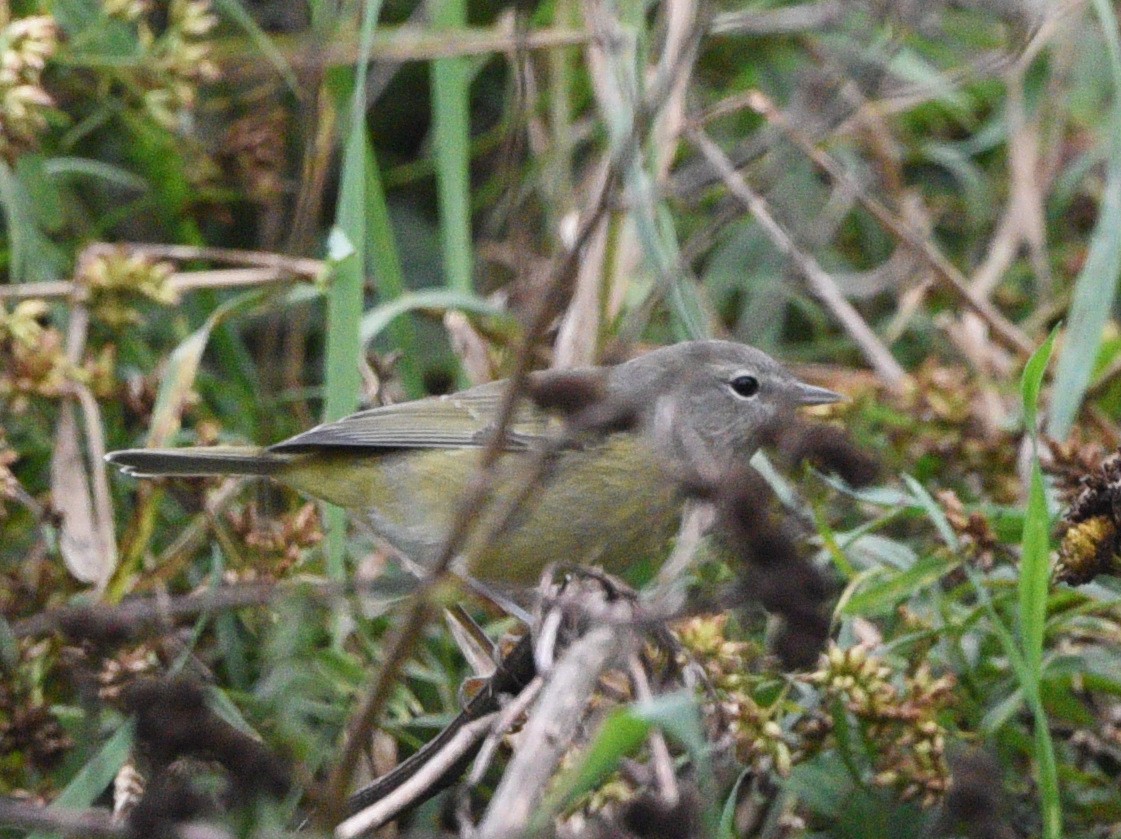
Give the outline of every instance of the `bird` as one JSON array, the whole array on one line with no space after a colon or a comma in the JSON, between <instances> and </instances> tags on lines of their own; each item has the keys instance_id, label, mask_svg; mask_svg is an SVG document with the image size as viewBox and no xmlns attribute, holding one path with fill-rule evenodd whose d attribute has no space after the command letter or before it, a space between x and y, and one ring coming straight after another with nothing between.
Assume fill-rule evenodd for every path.
<instances>
[{"instance_id":1,"label":"bird","mask_svg":"<svg viewBox=\"0 0 1121 839\"><path fill-rule=\"evenodd\" d=\"M843 398L833 391L801 381L762 350L730 340L698 340L661 347L617 365L531 373L527 389L535 398L521 400L513 412L490 485L490 498L499 500L475 511L479 520L461 551L457 571L484 584L520 587L535 585L548 565L595 566L617 575L643 562L658 562L667 556L684 504L683 480L751 458L769 431L782 424L798 406L831 404ZM494 435L508 380L475 386L459 392L363 410L266 447L137 448L111 452L106 459L134 477L241 475L268 477L311 497L345 507L421 571L434 564L465 490ZM566 434L553 409L560 406L560 413L584 418L584 434ZM544 464L525 493L527 468L536 456ZM525 495L523 504L502 504Z\"/></svg>"}]
</instances>

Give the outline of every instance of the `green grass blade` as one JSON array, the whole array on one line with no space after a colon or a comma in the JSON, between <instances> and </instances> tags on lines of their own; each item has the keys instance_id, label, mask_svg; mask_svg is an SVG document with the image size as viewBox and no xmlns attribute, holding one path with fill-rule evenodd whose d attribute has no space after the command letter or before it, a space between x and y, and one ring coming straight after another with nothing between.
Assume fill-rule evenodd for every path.
<instances>
[{"instance_id":1,"label":"green grass blade","mask_svg":"<svg viewBox=\"0 0 1121 839\"><path fill-rule=\"evenodd\" d=\"M1050 524L1043 478L1038 456L1038 442L1035 427L1038 397L1047 365L1051 357L1056 335L1054 330L1025 366L1022 384L1025 417L1033 448L1029 496L1023 531L1019 588L1019 611L1023 666L1018 673L1022 690L1033 711L1042 817L1046 839L1057 839L1061 834L1061 805L1054 751L1046 713L1041 701L1042 655L1050 579Z\"/></svg>"},{"instance_id":2,"label":"green grass blade","mask_svg":"<svg viewBox=\"0 0 1121 839\"><path fill-rule=\"evenodd\" d=\"M67 809L80 809L88 807L106 790L131 753L134 736L134 726L131 721L120 726L89 761L81 768L52 803L52 808ZM33 834L26 839L45 839L51 834Z\"/></svg>"},{"instance_id":3,"label":"green grass blade","mask_svg":"<svg viewBox=\"0 0 1121 839\"><path fill-rule=\"evenodd\" d=\"M460 311L497 318L505 321L513 328L517 327L517 320L504 309L477 295L450 289L431 289L417 292L407 292L369 310L362 318L361 339L365 346L387 329L402 315L408 312L419 310Z\"/></svg>"},{"instance_id":4,"label":"green grass blade","mask_svg":"<svg viewBox=\"0 0 1121 839\"><path fill-rule=\"evenodd\" d=\"M470 221L469 174L470 128L469 123L470 86L469 67L464 58L442 58L432 62L433 151L435 156L440 216L440 232L447 287L464 291L472 289L473 260ZM438 0L430 5L433 27L444 30L460 29L466 25L466 0Z\"/></svg>"},{"instance_id":5,"label":"green grass blade","mask_svg":"<svg viewBox=\"0 0 1121 839\"><path fill-rule=\"evenodd\" d=\"M350 243L350 253L335 263L327 303L325 394L324 419L330 421L344 416L357 408L361 387L361 379L358 365L361 348L359 333L363 302L367 224L366 166L368 141L365 114L367 68L377 19L380 12L381 0L366 0L363 17L360 55L355 71L355 81L341 171L341 185L336 214L336 231ZM330 508L327 515L327 567L330 578L340 580L345 576L345 545L346 521L341 509Z\"/></svg>"},{"instance_id":6,"label":"green grass blade","mask_svg":"<svg viewBox=\"0 0 1121 839\"><path fill-rule=\"evenodd\" d=\"M1031 677L1038 687L1042 657L1043 636L1050 576L1049 557L1049 532L1050 526L1042 474L1039 465L1035 430L1039 395L1045 371L1052 354L1056 334L1054 330L1049 337L1031 357L1025 367L1021 385L1025 420L1032 440L1033 456L1028 503L1022 537L1022 551L1019 584L1019 607L1021 640L1024 657Z\"/></svg>"},{"instance_id":7,"label":"green grass blade","mask_svg":"<svg viewBox=\"0 0 1121 839\"><path fill-rule=\"evenodd\" d=\"M1110 117L1110 141L1107 173L1100 213L1092 235L1088 256L1075 282L1064 346L1057 367L1048 434L1063 440L1069 435L1090 380L1106 322L1111 313L1121 269L1121 43L1118 36L1118 21L1112 5L1106 0L1095 0L1093 5L1102 25L1109 50L1114 92L1114 101Z\"/></svg>"},{"instance_id":8,"label":"green grass blade","mask_svg":"<svg viewBox=\"0 0 1121 839\"><path fill-rule=\"evenodd\" d=\"M300 92L298 80L284 55L247 11L239 0L216 0L216 6L227 18L240 27L259 52L276 70L292 93L299 96Z\"/></svg>"},{"instance_id":9,"label":"green grass blade","mask_svg":"<svg viewBox=\"0 0 1121 839\"><path fill-rule=\"evenodd\" d=\"M381 309L398 301L407 293L403 270L377 161L373 146L367 141L365 167L368 253ZM424 395L423 379L417 365L418 352L416 332L409 319L402 318L393 320L391 327L392 342L402 355L398 367L408 397L418 398ZM363 317L360 329L360 343L363 348L373 339L366 329L367 318Z\"/></svg>"}]
</instances>

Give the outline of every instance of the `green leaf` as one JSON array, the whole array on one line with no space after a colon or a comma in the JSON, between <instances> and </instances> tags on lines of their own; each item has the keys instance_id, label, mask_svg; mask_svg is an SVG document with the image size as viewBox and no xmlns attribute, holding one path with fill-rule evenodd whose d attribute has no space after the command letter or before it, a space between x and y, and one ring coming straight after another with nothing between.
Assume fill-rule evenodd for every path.
<instances>
[{"instance_id":1,"label":"green leaf","mask_svg":"<svg viewBox=\"0 0 1121 839\"><path fill-rule=\"evenodd\" d=\"M1044 376L1052 354L1059 327L1057 325L1043 343L1029 359L1025 366L1021 380L1021 391L1026 430L1034 439L1037 433L1038 402ZM1058 397L1058 386L1056 382L1055 396Z\"/></svg>"},{"instance_id":2,"label":"green leaf","mask_svg":"<svg viewBox=\"0 0 1121 839\"><path fill-rule=\"evenodd\" d=\"M470 135L469 116L470 82L469 67L464 57L439 58L432 62L432 85L433 153L435 157L440 217L440 233L447 287L468 292L472 287L473 262L471 232L469 166ZM466 0L436 0L429 5L432 25L441 30L456 30L466 26Z\"/></svg>"},{"instance_id":3,"label":"green leaf","mask_svg":"<svg viewBox=\"0 0 1121 839\"><path fill-rule=\"evenodd\" d=\"M539 810L540 814L554 813L573 800L598 786L618 767L623 758L633 754L647 739L653 724L636 713L633 708L618 708L608 715L577 766L563 773Z\"/></svg>"},{"instance_id":4,"label":"green leaf","mask_svg":"<svg viewBox=\"0 0 1121 839\"><path fill-rule=\"evenodd\" d=\"M169 357L160 380L160 385L153 409L147 442L148 447L156 447L166 445L179 428L183 408L192 392L201 360L213 330L227 318L253 307L266 298L267 293L259 290L239 295L215 309L200 328L179 344Z\"/></svg>"},{"instance_id":5,"label":"green leaf","mask_svg":"<svg viewBox=\"0 0 1121 839\"><path fill-rule=\"evenodd\" d=\"M435 289L425 291L409 292L369 310L362 318L360 332L362 345L366 346L385 330L395 319L408 312L418 310L461 311L503 319L516 326L516 320L509 313L482 297L470 292L463 292L453 289Z\"/></svg>"},{"instance_id":6,"label":"green leaf","mask_svg":"<svg viewBox=\"0 0 1121 839\"><path fill-rule=\"evenodd\" d=\"M378 297L383 303L400 299L406 292L404 273L378 163L372 144L367 142L365 168L368 251ZM410 398L419 398L425 394L423 379L418 366L419 347L413 324L407 320L397 320L392 327L393 342L402 355L398 368L406 393ZM371 340L365 336L365 318L362 323L360 342L364 348Z\"/></svg>"},{"instance_id":7,"label":"green leaf","mask_svg":"<svg viewBox=\"0 0 1121 839\"><path fill-rule=\"evenodd\" d=\"M913 567L897 573L887 572L870 578L873 582L864 586L846 600L841 613L848 615L872 615L882 613L892 608L902 600L911 596L937 581L956 565L938 556L929 556L917 561Z\"/></svg>"},{"instance_id":8,"label":"green leaf","mask_svg":"<svg viewBox=\"0 0 1121 839\"><path fill-rule=\"evenodd\" d=\"M9 275L12 282L28 282L58 280L62 275L63 258L58 248L48 239L39 223L34 209L36 205L21 177L5 161L0 161L0 206L3 210L10 251Z\"/></svg>"},{"instance_id":9,"label":"green leaf","mask_svg":"<svg viewBox=\"0 0 1121 839\"><path fill-rule=\"evenodd\" d=\"M1038 681L1041 676L1042 651L1051 573L1050 564L1050 527L1043 476L1037 458L1032 462L1028 506L1023 531L1019 583L1019 598L1021 641L1025 660L1033 679Z\"/></svg>"},{"instance_id":10,"label":"green leaf","mask_svg":"<svg viewBox=\"0 0 1121 839\"><path fill-rule=\"evenodd\" d=\"M1121 133L1121 46L1117 32L1117 20L1112 7L1106 0L1095 0L1094 7L1102 25L1110 52L1114 102L1108 124L1110 141L1107 172L1100 214L1091 237L1089 252L1075 283L1064 344L1056 371L1048 433L1055 438L1064 439L1069 435L1091 377L1106 322L1112 310L1121 269Z\"/></svg>"},{"instance_id":11,"label":"green leaf","mask_svg":"<svg viewBox=\"0 0 1121 839\"><path fill-rule=\"evenodd\" d=\"M215 0L216 5L221 12L243 30L253 44L261 54L274 68L283 79L290 91L298 97L301 93L299 83L287 60L268 35L257 23L253 16L249 14L239 0Z\"/></svg>"},{"instance_id":12,"label":"green leaf","mask_svg":"<svg viewBox=\"0 0 1121 839\"><path fill-rule=\"evenodd\" d=\"M945 544L956 552L960 547L958 538L941 507L925 488L916 479L909 475L903 473L902 478L915 501L931 520Z\"/></svg>"},{"instance_id":13,"label":"green leaf","mask_svg":"<svg viewBox=\"0 0 1121 839\"><path fill-rule=\"evenodd\" d=\"M54 157L44 161L44 172L52 178L66 178L85 177L100 180L121 188L146 193L149 189L149 183L139 176L121 167L98 160L78 157Z\"/></svg>"},{"instance_id":14,"label":"green leaf","mask_svg":"<svg viewBox=\"0 0 1121 839\"><path fill-rule=\"evenodd\" d=\"M718 839L736 839L735 826L735 816L742 785L753 774L751 769L744 769L740 774L724 803L716 835Z\"/></svg>"},{"instance_id":15,"label":"green leaf","mask_svg":"<svg viewBox=\"0 0 1121 839\"><path fill-rule=\"evenodd\" d=\"M381 0L366 0L362 17L360 45L341 169L341 184L336 211L335 226L351 244L354 252L335 264L327 294L324 420L330 421L339 419L356 409L361 391L359 327L363 305L366 258L367 215L366 174L368 138L365 115L367 71ZM327 547L327 567L330 578L337 581L345 578L345 552L346 518L341 509L328 505L326 519Z\"/></svg>"},{"instance_id":16,"label":"green leaf","mask_svg":"<svg viewBox=\"0 0 1121 839\"><path fill-rule=\"evenodd\" d=\"M78 772L55 799L51 806L58 809L81 809L89 807L109 786L130 755L134 737L134 725L131 720L120 726L98 751ZM26 839L47 839L49 834L34 834Z\"/></svg>"}]
</instances>

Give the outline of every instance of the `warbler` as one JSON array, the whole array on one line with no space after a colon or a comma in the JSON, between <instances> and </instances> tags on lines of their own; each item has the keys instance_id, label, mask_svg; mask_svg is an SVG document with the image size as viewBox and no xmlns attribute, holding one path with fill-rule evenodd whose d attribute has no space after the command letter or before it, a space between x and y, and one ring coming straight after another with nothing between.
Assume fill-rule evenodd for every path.
<instances>
[{"instance_id":1,"label":"warbler","mask_svg":"<svg viewBox=\"0 0 1121 839\"><path fill-rule=\"evenodd\" d=\"M842 398L832 391L802 382L764 352L740 343L711 340L678 343L614 366L532 373L527 384L536 401L523 399L513 413L490 484L490 498L461 553L467 567L458 569L483 583L522 586L535 584L547 564L594 565L621 576L639 561L657 562L667 556L683 505L682 478L707 473L752 456L764 435L800 406L829 404ZM381 537L421 568L434 562L485 447L495 435L498 414L508 383L502 380L451 394L369 409L317 427L266 448L220 446L176 449L130 449L109 453L107 460L138 477L235 475L268 476L307 495L336 504L361 517ZM571 417L584 417L585 434L566 436L549 407L561 407ZM535 457L545 466L527 479L527 471Z\"/></svg>"}]
</instances>

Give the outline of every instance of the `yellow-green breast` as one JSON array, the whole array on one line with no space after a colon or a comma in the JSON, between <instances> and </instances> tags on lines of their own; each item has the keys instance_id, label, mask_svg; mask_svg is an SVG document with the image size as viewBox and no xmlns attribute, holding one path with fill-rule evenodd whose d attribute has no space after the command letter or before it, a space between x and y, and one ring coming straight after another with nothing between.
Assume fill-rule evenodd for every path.
<instances>
[{"instance_id":1,"label":"yellow-green breast","mask_svg":"<svg viewBox=\"0 0 1121 839\"><path fill-rule=\"evenodd\" d=\"M639 436L618 433L587 447L562 451L530 492L521 511L499 535L483 542L481 536L495 527L499 508L524 486L528 463L536 456L525 452L508 452L500 458L490 505L481 511L465 553L471 575L485 582L533 586L546 564L596 565L619 575L644 562L661 563L678 526L681 504L677 483ZM477 467L481 453L479 449L415 449L372 454L318 453L297 457L275 476L298 490L362 514L382 537L420 564L428 564L446 534L465 487Z\"/></svg>"}]
</instances>

